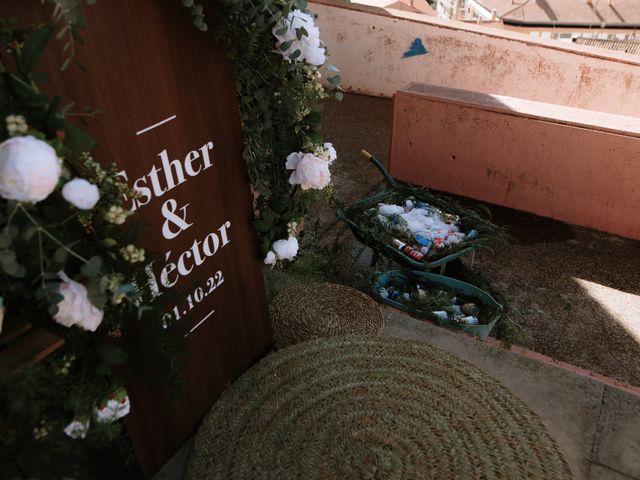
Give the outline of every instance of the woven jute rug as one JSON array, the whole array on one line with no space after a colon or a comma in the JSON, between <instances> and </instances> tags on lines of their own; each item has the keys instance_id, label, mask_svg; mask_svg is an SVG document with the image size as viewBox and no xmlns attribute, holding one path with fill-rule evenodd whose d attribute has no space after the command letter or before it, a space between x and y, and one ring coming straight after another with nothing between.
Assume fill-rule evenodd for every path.
<instances>
[{"instance_id":1,"label":"woven jute rug","mask_svg":"<svg viewBox=\"0 0 640 480\"><path fill-rule=\"evenodd\" d=\"M382 334L384 327L384 316L378 304L370 297L353 288L331 283L320 283L308 285L296 285L280 292L274 299L269 308L273 335L274 347L279 348L317 338L350 334Z\"/></svg>"},{"instance_id":2,"label":"woven jute rug","mask_svg":"<svg viewBox=\"0 0 640 480\"><path fill-rule=\"evenodd\" d=\"M225 392L204 420L196 437L187 468L186 479L246 480L373 479L379 480L466 479L571 479L571 473L554 441L536 415L506 388L474 366L427 344L385 337L345 336L319 339L285 348L271 355L249 370Z\"/></svg>"}]
</instances>

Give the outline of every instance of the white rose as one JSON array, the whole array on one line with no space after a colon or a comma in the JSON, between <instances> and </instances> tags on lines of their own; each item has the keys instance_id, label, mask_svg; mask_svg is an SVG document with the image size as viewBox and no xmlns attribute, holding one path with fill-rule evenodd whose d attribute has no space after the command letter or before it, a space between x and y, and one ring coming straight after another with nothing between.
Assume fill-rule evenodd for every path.
<instances>
[{"instance_id":1,"label":"white rose","mask_svg":"<svg viewBox=\"0 0 640 480\"><path fill-rule=\"evenodd\" d=\"M286 240L279 240L273 243L272 249L275 253L278 259L284 260L288 259L289 260L293 259L297 255L298 249L298 241L295 237L291 236Z\"/></svg>"},{"instance_id":2,"label":"white rose","mask_svg":"<svg viewBox=\"0 0 640 480\"><path fill-rule=\"evenodd\" d=\"M267 265L272 265L276 263L276 255L273 251L269 251L266 256L264 260L264 263Z\"/></svg>"},{"instance_id":3,"label":"white rose","mask_svg":"<svg viewBox=\"0 0 640 480\"><path fill-rule=\"evenodd\" d=\"M295 60L306 61L308 64L317 66L321 65L326 61L325 50L321 45L319 28L315 24L312 16L299 10L294 10L288 14L287 19L283 19L273 27L272 32L277 39L277 46L279 47L282 43L291 42L290 46L287 50L283 51L278 48L278 52L287 60L292 61L291 56L297 49L301 52L300 56ZM308 34L298 40L296 31L303 27ZM283 34L277 34L278 31L286 27L287 29Z\"/></svg>"},{"instance_id":4,"label":"white rose","mask_svg":"<svg viewBox=\"0 0 640 480\"><path fill-rule=\"evenodd\" d=\"M130 413L130 401L128 396L125 393L123 396L119 395L115 398L110 399L95 408L94 412L97 423L112 423L125 416Z\"/></svg>"},{"instance_id":5,"label":"white rose","mask_svg":"<svg viewBox=\"0 0 640 480\"><path fill-rule=\"evenodd\" d=\"M82 284L68 278L63 271L58 274L63 281L58 292L64 297L62 301L57 304L58 311L53 317L56 322L64 326L69 327L76 325L85 330L94 332L102 322L103 318L104 312L91 304L86 287Z\"/></svg>"},{"instance_id":6,"label":"white rose","mask_svg":"<svg viewBox=\"0 0 640 480\"><path fill-rule=\"evenodd\" d=\"M289 13L286 19L282 19L273 27L272 32L280 44L291 40L297 40L296 30L302 27L307 31L310 36L319 35L319 31L315 25L314 20L312 16L297 9L295 9ZM287 26L287 29L284 34L278 35L276 32Z\"/></svg>"},{"instance_id":7,"label":"white rose","mask_svg":"<svg viewBox=\"0 0 640 480\"><path fill-rule=\"evenodd\" d=\"M84 179L79 178L75 178L64 185L62 189L62 196L71 204L80 209L87 210L91 209L96 205L100 198L100 193L98 187Z\"/></svg>"},{"instance_id":8,"label":"white rose","mask_svg":"<svg viewBox=\"0 0 640 480\"><path fill-rule=\"evenodd\" d=\"M64 429L64 433L68 436L74 439L84 439L86 436L89 428L90 422L87 420L83 422L75 419L67 425Z\"/></svg>"},{"instance_id":9,"label":"white rose","mask_svg":"<svg viewBox=\"0 0 640 480\"><path fill-rule=\"evenodd\" d=\"M305 61L310 65L319 66L323 65L326 60L326 56L324 48L320 46L320 40L310 41L305 41L308 39L304 38L301 47L302 56Z\"/></svg>"},{"instance_id":10,"label":"white rose","mask_svg":"<svg viewBox=\"0 0 640 480\"><path fill-rule=\"evenodd\" d=\"M5 310L4 306L1 305L2 303L1 297L0 296L0 333L2 332L4 315L5 315Z\"/></svg>"},{"instance_id":11,"label":"white rose","mask_svg":"<svg viewBox=\"0 0 640 480\"><path fill-rule=\"evenodd\" d=\"M328 160L330 164L331 163L337 159L337 154L336 150L333 146L332 143L324 143L323 147L328 156Z\"/></svg>"},{"instance_id":12,"label":"white rose","mask_svg":"<svg viewBox=\"0 0 640 480\"><path fill-rule=\"evenodd\" d=\"M47 143L30 136L12 137L0 144L0 196L6 199L33 203L43 200L51 194L55 188L61 173L61 165L54 149Z\"/></svg>"},{"instance_id":13,"label":"white rose","mask_svg":"<svg viewBox=\"0 0 640 480\"><path fill-rule=\"evenodd\" d=\"M330 182L329 162L326 161L310 153L294 152L287 157L286 168L294 170L289 179L289 184L300 184L304 191L311 188L318 189L324 189Z\"/></svg>"}]
</instances>

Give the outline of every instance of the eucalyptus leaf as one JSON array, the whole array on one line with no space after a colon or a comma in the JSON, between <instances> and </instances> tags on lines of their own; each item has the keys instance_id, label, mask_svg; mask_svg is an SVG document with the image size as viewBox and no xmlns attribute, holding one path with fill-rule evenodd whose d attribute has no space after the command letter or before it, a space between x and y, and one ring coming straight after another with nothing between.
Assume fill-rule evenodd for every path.
<instances>
[{"instance_id":1,"label":"eucalyptus leaf","mask_svg":"<svg viewBox=\"0 0 640 480\"><path fill-rule=\"evenodd\" d=\"M55 250L52 256L53 260L58 263L63 264L65 263L68 257L68 253L67 250L62 247L59 247L59 248Z\"/></svg>"},{"instance_id":2,"label":"eucalyptus leaf","mask_svg":"<svg viewBox=\"0 0 640 480\"><path fill-rule=\"evenodd\" d=\"M289 40L282 43L279 47L280 50L282 51L286 51L290 48L293 43L293 40Z\"/></svg>"},{"instance_id":3,"label":"eucalyptus leaf","mask_svg":"<svg viewBox=\"0 0 640 480\"><path fill-rule=\"evenodd\" d=\"M116 290L116 292L122 294L126 294L136 290L137 288L135 285L131 284L121 284Z\"/></svg>"},{"instance_id":4,"label":"eucalyptus leaf","mask_svg":"<svg viewBox=\"0 0 640 480\"><path fill-rule=\"evenodd\" d=\"M11 264L16 262L16 255L15 251L11 250L0 250L0 263L5 264Z\"/></svg>"},{"instance_id":5,"label":"eucalyptus leaf","mask_svg":"<svg viewBox=\"0 0 640 480\"><path fill-rule=\"evenodd\" d=\"M307 30L303 27L300 27L296 29L296 36L298 40L303 40L301 39L305 36L308 36L308 34Z\"/></svg>"},{"instance_id":6,"label":"eucalyptus leaf","mask_svg":"<svg viewBox=\"0 0 640 480\"><path fill-rule=\"evenodd\" d=\"M32 224L27 224L23 229L22 234L22 238L24 241L28 241L37 233L38 229L39 228Z\"/></svg>"},{"instance_id":7,"label":"eucalyptus leaf","mask_svg":"<svg viewBox=\"0 0 640 480\"><path fill-rule=\"evenodd\" d=\"M1 233L0 234L0 248L6 248L10 246L12 242L12 240L10 236L4 232L3 232Z\"/></svg>"},{"instance_id":8,"label":"eucalyptus leaf","mask_svg":"<svg viewBox=\"0 0 640 480\"><path fill-rule=\"evenodd\" d=\"M103 259L97 255L90 258L88 262L83 265L80 270L82 274L89 278L96 277L99 273L101 269L103 264Z\"/></svg>"},{"instance_id":9,"label":"eucalyptus leaf","mask_svg":"<svg viewBox=\"0 0 640 480\"><path fill-rule=\"evenodd\" d=\"M5 226L4 233L5 233L11 237L12 239L16 239L19 235L20 233L20 229L15 225L10 225L6 227Z\"/></svg>"},{"instance_id":10,"label":"eucalyptus leaf","mask_svg":"<svg viewBox=\"0 0 640 480\"><path fill-rule=\"evenodd\" d=\"M58 293L53 293L55 294L50 294L48 298L50 303L53 304L57 304L64 300L64 296Z\"/></svg>"}]
</instances>

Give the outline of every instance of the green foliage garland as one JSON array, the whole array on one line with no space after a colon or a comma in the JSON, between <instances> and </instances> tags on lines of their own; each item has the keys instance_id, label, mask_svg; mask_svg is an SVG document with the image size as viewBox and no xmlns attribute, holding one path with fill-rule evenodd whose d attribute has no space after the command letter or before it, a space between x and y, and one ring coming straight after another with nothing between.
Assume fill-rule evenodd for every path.
<instances>
[{"instance_id":1,"label":"green foliage garland","mask_svg":"<svg viewBox=\"0 0 640 480\"><path fill-rule=\"evenodd\" d=\"M291 185L288 180L291 172L285 168L286 156L297 151L310 152L322 147L320 132L321 114L318 109L319 101L332 95L340 101L343 94L339 86L340 74L331 64L321 68L299 60L299 56L294 52L289 63L281 54L289 45L276 45L276 33L286 27L290 13L296 10L306 11L307 0L221 0L213 17L219 20L212 30L205 22L202 5L194 4L193 0L181 0L182 4L190 9L195 27L210 30L217 39L225 44L233 63L244 136L243 157L248 166L251 186L254 192L256 217L254 225L260 241L260 249L263 256L269 251L274 241L284 238L291 232L290 222L300 225L308 212L309 208L321 195L319 190L304 190L298 185ZM296 31L298 40L308 34L303 27ZM320 81L323 75L327 79L324 86Z\"/></svg>"}]
</instances>

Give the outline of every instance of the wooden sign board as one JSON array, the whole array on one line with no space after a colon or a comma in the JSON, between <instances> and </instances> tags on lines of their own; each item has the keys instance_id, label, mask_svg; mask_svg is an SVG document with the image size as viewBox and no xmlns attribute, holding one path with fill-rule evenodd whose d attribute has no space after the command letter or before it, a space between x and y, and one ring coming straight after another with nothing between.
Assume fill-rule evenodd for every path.
<instances>
[{"instance_id":1,"label":"wooden sign board","mask_svg":"<svg viewBox=\"0 0 640 480\"><path fill-rule=\"evenodd\" d=\"M184 324L190 332L184 372L188 384L183 402L172 406L168 396L148 389L132 371L125 374L132 410L125 420L139 459L147 477L156 472L194 430L221 391L269 349L270 338L262 273L251 223L252 209L246 167L241 157L242 134L230 63L224 50L213 42L211 34L200 32L191 23L189 12L176 0L108 0L84 8L88 25L82 32L86 42L79 54L87 72L72 67L60 73L61 42L47 54L39 67L50 77L51 91L80 106L90 106L103 112L87 128L99 143L95 156L102 162L116 161L128 183L139 191L139 198L130 202L136 219L146 222L141 244L160 256L146 266L151 288L160 299L176 292L181 292L164 314ZM52 12L38 0L14 1L0 9L3 19L15 14L23 25L47 21Z\"/></svg>"}]
</instances>

